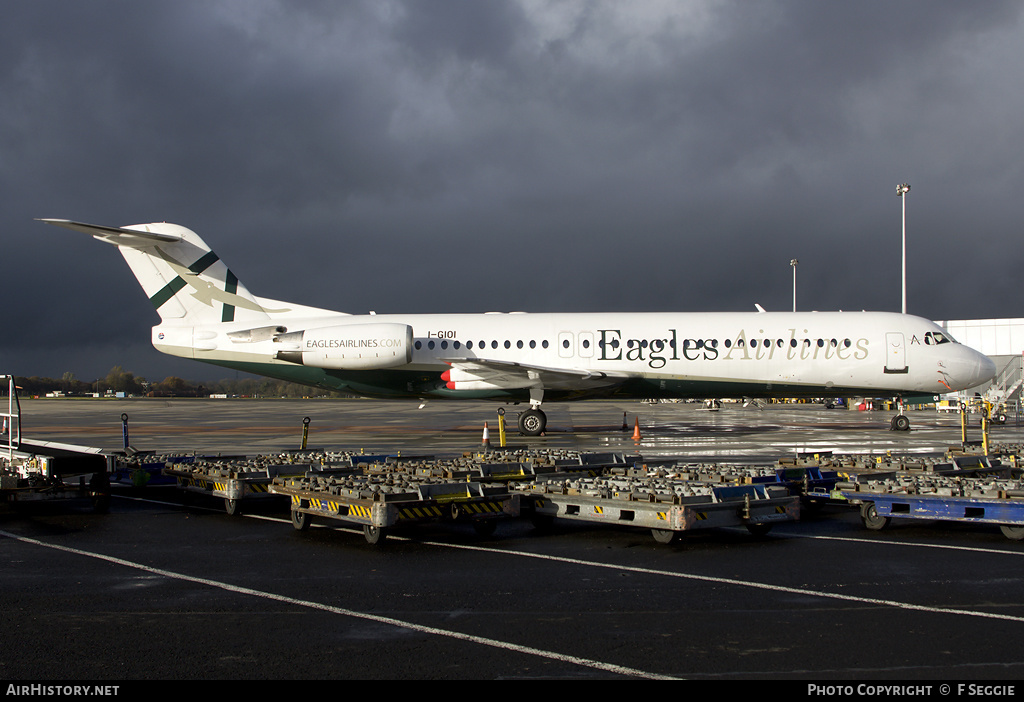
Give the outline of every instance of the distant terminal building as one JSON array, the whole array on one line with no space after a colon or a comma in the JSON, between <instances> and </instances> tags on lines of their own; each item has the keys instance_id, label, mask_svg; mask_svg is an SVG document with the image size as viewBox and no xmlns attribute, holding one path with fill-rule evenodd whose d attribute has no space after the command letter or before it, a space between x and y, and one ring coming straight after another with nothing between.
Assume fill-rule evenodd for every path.
<instances>
[{"instance_id":1,"label":"distant terminal building","mask_svg":"<svg viewBox=\"0 0 1024 702\"><path fill-rule=\"evenodd\" d=\"M938 325L950 333L952 337L961 343L985 354L994 360L997 371L996 379L992 383L981 387L981 391L993 385L1003 389L1008 395L1007 399L1018 399L1024 368L1021 361L1024 356L1024 318L1011 318L1009 319L995 319L936 321Z\"/></svg>"}]
</instances>

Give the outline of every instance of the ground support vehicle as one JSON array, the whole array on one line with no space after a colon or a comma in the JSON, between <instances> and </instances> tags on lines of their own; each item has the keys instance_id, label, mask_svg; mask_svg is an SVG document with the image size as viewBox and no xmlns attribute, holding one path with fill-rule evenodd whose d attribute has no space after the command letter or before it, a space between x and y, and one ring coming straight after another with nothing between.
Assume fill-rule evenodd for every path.
<instances>
[{"instance_id":1,"label":"ground support vehicle","mask_svg":"<svg viewBox=\"0 0 1024 702\"><path fill-rule=\"evenodd\" d=\"M638 468L622 472L613 467L605 470L605 475L621 475L629 477L657 477L716 485L759 485L785 488L790 494L800 497L804 507L812 506L818 502L807 497L812 492L830 488L839 480L839 472L829 469L830 463L826 461L802 461L797 464L788 458L773 464L707 463L689 464L679 463L641 464Z\"/></svg>"},{"instance_id":2,"label":"ground support vehicle","mask_svg":"<svg viewBox=\"0 0 1024 702\"><path fill-rule=\"evenodd\" d=\"M864 476L855 480L838 482L832 490L820 493L832 500L858 506L864 527L873 530L881 530L890 524L892 519L921 519L998 525L1005 537L1014 540L1024 540L1024 484L1021 480L987 477L973 477L946 474L942 475L901 475L882 479Z\"/></svg>"},{"instance_id":3,"label":"ground support vehicle","mask_svg":"<svg viewBox=\"0 0 1024 702\"><path fill-rule=\"evenodd\" d=\"M467 481L463 479L421 478L402 472L395 472L324 476L311 471L302 476L275 478L269 488L271 493L288 496L291 501L291 517L294 528L301 531L309 528L312 517L338 520L362 526L365 540L372 544L382 543L391 530L420 523L446 521L469 522L480 535L492 534L499 519L520 516L520 498L503 486Z\"/></svg>"},{"instance_id":4,"label":"ground support vehicle","mask_svg":"<svg viewBox=\"0 0 1024 702\"><path fill-rule=\"evenodd\" d=\"M141 487L161 485L170 485L175 483L175 477L166 473L165 468L170 465L179 465L183 467L202 461L215 460L213 456L199 456L189 453L158 454L154 453L137 452L129 455L118 455L110 479L117 484L134 487ZM226 456L220 460L227 460Z\"/></svg>"},{"instance_id":5,"label":"ground support vehicle","mask_svg":"<svg viewBox=\"0 0 1024 702\"><path fill-rule=\"evenodd\" d=\"M689 530L742 525L755 534L765 534L775 523L798 520L800 512L800 498L790 494L786 487L766 485L726 485L696 482L677 478L624 476L560 478L556 475L530 482L510 483L510 488L523 496L525 507L538 527L549 526L556 518L648 528L658 543L671 543L683 532Z\"/></svg>"},{"instance_id":6,"label":"ground support vehicle","mask_svg":"<svg viewBox=\"0 0 1024 702\"><path fill-rule=\"evenodd\" d=\"M199 494L223 499L226 513L230 515L241 515L243 501L275 499L269 488L275 478L291 476L302 476L313 473L323 476L334 475L350 475L361 470L358 466L353 466L355 454L321 453L289 453L270 456L209 458L165 463L162 474L175 480L178 487L188 493Z\"/></svg>"},{"instance_id":7,"label":"ground support vehicle","mask_svg":"<svg viewBox=\"0 0 1024 702\"><path fill-rule=\"evenodd\" d=\"M100 513L108 511L111 491L108 470L113 458L91 449L74 450L70 447L58 448L52 444L44 449L26 450L31 447L23 442L20 450L5 451L0 458L0 502L9 504L61 500L86 500L91 503L93 511Z\"/></svg>"}]
</instances>

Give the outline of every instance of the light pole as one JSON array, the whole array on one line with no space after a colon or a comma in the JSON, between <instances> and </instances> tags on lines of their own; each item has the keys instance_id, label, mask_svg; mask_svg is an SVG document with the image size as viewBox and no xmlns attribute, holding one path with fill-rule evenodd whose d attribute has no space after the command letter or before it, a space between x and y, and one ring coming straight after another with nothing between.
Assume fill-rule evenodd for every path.
<instances>
[{"instance_id":1,"label":"light pole","mask_svg":"<svg viewBox=\"0 0 1024 702\"><path fill-rule=\"evenodd\" d=\"M797 259L791 259L790 264L793 270L793 312L796 312L796 296L797 292L796 273L797 269L798 261Z\"/></svg>"},{"instance_id":2,"label":"light pole","mask_svg":"<svg viewBox=\"0 0 1024 702\"><path fill-rule=\"evenodd\" d=\"M897 195L902 199L902 313L906 314L907 310L906 299L906 221L905 212L906 195L910 190L910 185L905 183L897 186Z\"/></svg>"}]
</instances>

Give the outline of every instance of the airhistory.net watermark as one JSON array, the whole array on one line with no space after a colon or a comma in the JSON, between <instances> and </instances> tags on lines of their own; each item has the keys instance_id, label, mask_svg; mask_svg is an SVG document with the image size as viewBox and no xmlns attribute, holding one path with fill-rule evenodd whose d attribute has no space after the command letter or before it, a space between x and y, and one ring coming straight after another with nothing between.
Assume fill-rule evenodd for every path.
<instances>
[{"instance_id":1,"label":"airhistory.net watermark","mask_svg":"<svg viewBox=\"0 0 1024 702\"><path fill-rule=\"evenodd\" d=\"M5 696L32 696L65 697L108 696L118 696L120 685L109 685L89 684L83 685L42 683L38 684L10 683L5 686Z\"/></svg>"}]
</instances>

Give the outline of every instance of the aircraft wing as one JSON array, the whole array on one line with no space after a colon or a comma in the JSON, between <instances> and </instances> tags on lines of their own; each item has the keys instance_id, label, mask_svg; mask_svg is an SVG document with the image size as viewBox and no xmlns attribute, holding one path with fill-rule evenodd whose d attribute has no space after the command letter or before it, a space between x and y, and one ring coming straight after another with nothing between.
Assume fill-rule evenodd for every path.
<instances>
[{"instance_id":1,"label":"aircraft wing","mask_svg":"<svg viewBox=\"0 0 1024 702\"><path fill-rule=\"evenodd\" d=\"M446 380L450 389L478 390L499 388L506 389L531 388L557 390L585 390L615 386L632 376L625 373L600 372L565 368L552 368L507 361L502 361L474 358L443 358L452 368L441 376Z\"/></svg>"},{"instance_id":2,"label":"aircraft wing","mask_svg":"<svg viewBox=\"0 0 1024 702\"><path fill-rule=\"evenodd\" d=\"M60 219L40 219L42 222L89 234L95 238L115 245L132 246L151 246L157 243L165 243L181 241L181 237L176 235L160 234L151 232L83 223Z\"/></svg>"}]
</instances>

